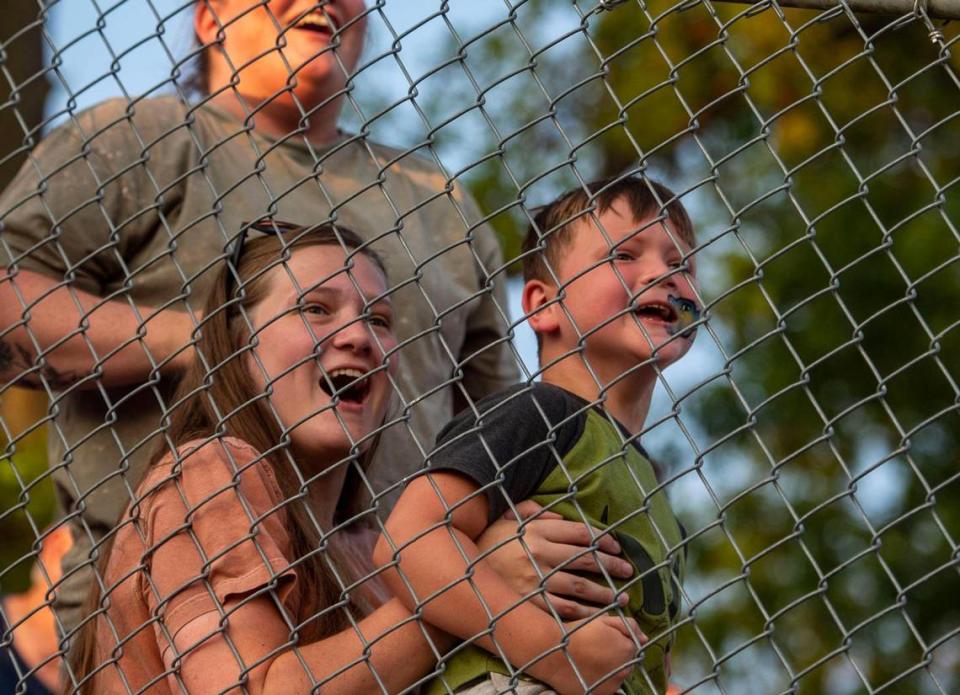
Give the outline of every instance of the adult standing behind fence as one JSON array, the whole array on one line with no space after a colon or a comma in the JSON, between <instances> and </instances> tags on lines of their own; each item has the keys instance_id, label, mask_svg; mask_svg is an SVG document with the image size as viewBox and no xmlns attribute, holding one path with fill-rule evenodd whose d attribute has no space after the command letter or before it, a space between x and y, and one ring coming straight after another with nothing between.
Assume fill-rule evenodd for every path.
<instances>
[{"instance_id":1,"label":"adult standing behind fence","mask_svg":"<svg viewBox=\"0 0 960 695\"><path fill-rule=\"evenodd\" d=\"M488 275L502 263L495 238L469 199L424 158L341 133L336 127L348 76L357 65L364 41L365 10L362 0L317 3L292 0L204 0L196 4L195 27L202 48L200 75L209 98L192 107L173 97L109 101L73 117L42 142L0 200L0 248L7 274L0 278L0 384L16 380L51 394L50 458L59 497L71 516L75 546L64 562L66 577L57 592L58 615L68 629L77 622L79 607L90 584L90 547L114 525L140 478L178 374L193 356L189 345L194 319L227 243L245 221L270 215L313 224L332 217L361 233L386 260L398 313L401 371L397 378L411 426L388 431L367 476L378 493L423 462L419 445L429 449L436 428L451 417L456 387L447 387L455 375L471 398L498 390L514 380L515 368L504 341L504 285L491 286Z\"/></svg>"}]
</instances>

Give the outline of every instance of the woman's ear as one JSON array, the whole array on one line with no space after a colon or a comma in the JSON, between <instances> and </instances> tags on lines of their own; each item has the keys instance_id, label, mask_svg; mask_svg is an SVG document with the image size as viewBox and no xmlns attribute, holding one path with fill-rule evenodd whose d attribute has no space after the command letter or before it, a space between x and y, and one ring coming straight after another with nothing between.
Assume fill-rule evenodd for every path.
<instances>
[{"instance_id":1,"label":"woman's ear","mask_svg":"<svg viewBox=\"0 0 960 695\"><path fill-rule=\"evenodd\" d=\"M525 284L522 291L521 302L523 310L532 329L540 336L555 332L559 327L559 318L560 304L556 301L557 291L553 285L542 280L532 279Z\"/></svg>"}]
</instances>

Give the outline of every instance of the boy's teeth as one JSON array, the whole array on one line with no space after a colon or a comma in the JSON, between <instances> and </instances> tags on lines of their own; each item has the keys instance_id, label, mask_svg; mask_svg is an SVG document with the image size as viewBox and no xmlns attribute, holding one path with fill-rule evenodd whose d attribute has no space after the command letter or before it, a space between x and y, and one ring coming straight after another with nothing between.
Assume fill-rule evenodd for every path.
<instances>
[{"instance_id":1,"label":"boy's teeth","mask_svg":"<svg viewBox=\"0 0 960 695\"><path fill-rule=\"evenodd\" d=\"M674 313L671 308L662 304L650 304L639 307L638 313L645 315L653 315L665 321L671 321L674 317Z\"/></svg>"}]
</instances>

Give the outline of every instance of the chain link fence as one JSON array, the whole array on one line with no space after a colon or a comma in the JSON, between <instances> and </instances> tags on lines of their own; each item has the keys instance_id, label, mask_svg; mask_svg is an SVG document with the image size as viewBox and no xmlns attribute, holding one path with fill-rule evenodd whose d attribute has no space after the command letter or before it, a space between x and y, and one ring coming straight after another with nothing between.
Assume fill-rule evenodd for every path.
<instances>
[{"instance_id":1,"label":"chain link fence","mask_svg":"<svg viewBox=\"0 0 960 695\"><path fill-rule=\"evenodd\" d=\"M275 687L363 692L448 692L496 671L488 692L534 692L538 657L587 691L599 676L577 662L589 624L636 615L650 643L633 636L627 692L750 693L952 693L960 689L959 503L960 84L955 1L826 3L614 2L361 3L357 1L13 2L0 37L3 102L0 322L0 505L3 668L19 693L33 680L70 692L198 692ZM695 243L668 229L673 265L648 282L617 270L624 306L595 327L576 326L578 293L602 309L602 288L588 273L622 259L609 211L589 204L573 224L600 225L609 252L584 271L589 290L550 259L560 310L578 337L566 358L584 366L593 395L560 416L534 398L540 421L503 423L482 399L515 383L550 377L521 307L523 236L531 224L542 245L563 230L534 222L543 204L595 180L628 175L667 183L675 200L644 183L663 221L679 200L693 219ZM696 338L686 356L682 331L612 378L587 350L608 323L627 319L653 340L632 311L645 291L670 286L695 266ZM416 472L474 438L491 477L461 499ZM524 522L477 523L476 511L515 507L526 497L594 528L572 551L540 514ZM352 229L363 239L327 263L262 219ZM585 481L623 464L633 465L619 517L589 507ZM303 314L304 296L336 286L349 318L333 332ZM589 455L590 472L571 469L570 425L616 437L615 453ZM508 481L533 450L549 463L537 485L563 474L553 497L535 485L514 500ZM641 425L620 430L621 384L656 386ZM441 515L419 527L387 520L406 482L423 512ZM516 656L538 630L517 625L547 615L558 627L553 647ZM293 325L281 308L265 320L263 302L281 284L301 311ZM230 253L272 244L273 257L224 271ZM439 431L462 407L484 415L441 442ZM342 452L305 455L303 436L340 438ZM628 579L603 560L614 536L633 569ZM403 559L422 540L443 551L424 567ZM625 608L610 593L583 597L583 578L631 596ZM455 633L481 611L483 628L450 640L426 624ZM363 323L363 348L329 347ZM87 668L58 658L87 640ZM630 543L633 521L650 527L639 554ZM592 620L574 624L567 601L579 599ZM516 579L505 602L485 591ZM215 352L216 335L241 343ZM339 349L367 356L336 362Z\"/></svg>"}]
</instances>

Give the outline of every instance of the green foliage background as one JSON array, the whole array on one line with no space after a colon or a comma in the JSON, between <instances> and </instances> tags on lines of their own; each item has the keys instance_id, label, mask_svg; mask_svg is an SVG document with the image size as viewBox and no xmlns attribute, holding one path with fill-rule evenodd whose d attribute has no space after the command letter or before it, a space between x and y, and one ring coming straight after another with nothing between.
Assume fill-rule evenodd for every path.
<instances>
[{"instance_id":1,"label":"green foliage background","mask_svg":"<svg viewBox=\"0 0 960 695\"><path fill-rule=\"evenodd\" d=\"M45 397L39 394L29 397L0 382L0 488L0 594L14 593L25 590L29 585L31 564L34 558L32 546L37 536L31 522L42 528L52 520L55 506L52 485L46 475L47 465L44 429L23 432L38 420L37 414L44 411ZM38 22L38 6L33 0L6 0L0 31L3 75L0 79L0 191L13 178L30 148L22 123L35 124L42 122L43 106L49 85L43 75L42 28Z\"/></svg>"},{"instance_id":2,"label":"green foliage background","mask_svg":"<svg viewBox=\"0 0 960 695\"><path fill-rule=\"evenodd\" d=\"M30 584L30 572L36 556L34 542L44 527L52 521L56 508L52 487L47 470L46 443L44 430L18 440L15 447L0 439L0 443L5 445L6 453L0 453L0 537L4 538L0 546L0 594L16 593L26 590Z\"/></svg>"},{"instance_id":3,"label":"green foliage background","mask_svg":"<svg viewBox=\"0 0 960 695\"><path fill-rule=\"evenodd\" d=\"M960 614L957 541L960 536L960 475L958 465L960 218L960 88L956 25L943 27L944 43L931 42L928 27L910 18L863 16L724 4L623 3L610 10L533 0L519 4L500 25L475 35L453 37L440 53L448 66L414 81L414 89L434 128L428 135L436 150L473 163L454 172L489 212L509 258L515 257L529 209L582 180L640 169L668 182L693 212L702 244L696 253L711 329L700 332L713 354L709 376L676 395L677 435L664 448L676 480L669 488L691 536L687 611L675 664L677 683L700 692L950 692L960 688Z\"/></svg>"}]
</instances>

